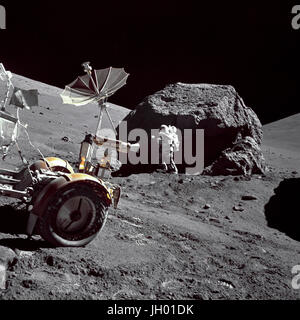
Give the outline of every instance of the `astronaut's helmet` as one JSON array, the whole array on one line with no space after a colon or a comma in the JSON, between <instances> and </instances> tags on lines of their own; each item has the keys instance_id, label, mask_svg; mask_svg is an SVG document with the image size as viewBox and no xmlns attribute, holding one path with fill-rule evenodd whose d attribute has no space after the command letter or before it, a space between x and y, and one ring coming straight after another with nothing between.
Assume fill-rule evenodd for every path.
<instances>
[{"instance_id":1,"label":"astronaut's helmet","mask_svg":"<svg viewBox=\"0 0 300 320\"><path fill-rule=\"evenodd\" d=\"M171 126L171 128L170 128L173 133L177 133L177 128L175 126Z\"/></svg>"},{"instance_id":2,"label":"astronaut's helmet","mask_svg":"<svg viewBox=\"0 0 300 320\"><path fill-rule=\"evenodd\" d=\"M160 128L160 132L170 133L169 132L169 127L166 125L161 125Z\"/></svg>"}]
</instances>

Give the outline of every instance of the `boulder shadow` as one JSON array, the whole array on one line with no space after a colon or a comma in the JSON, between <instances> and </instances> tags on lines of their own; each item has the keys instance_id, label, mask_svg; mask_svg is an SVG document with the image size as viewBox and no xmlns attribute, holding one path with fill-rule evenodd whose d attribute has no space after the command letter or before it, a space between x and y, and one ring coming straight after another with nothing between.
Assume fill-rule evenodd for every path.
<instances>
[{"instance_id":1,"label":"boulder shadow","mask_svg":"<svg viewBox=\"0 0 300 320\"><path fill-rule=\"evenodd\" d=\"M299 208L300 196L299 198L300 190L300 178L289 178L291 179L286 179L280 182L279 186L274 189L275 194L270 198L268 203L264 206L266 220L269 227L276 229L284 233L288 236L295 240L300 241L300 215Z\"/></svg>"}]
</instances>

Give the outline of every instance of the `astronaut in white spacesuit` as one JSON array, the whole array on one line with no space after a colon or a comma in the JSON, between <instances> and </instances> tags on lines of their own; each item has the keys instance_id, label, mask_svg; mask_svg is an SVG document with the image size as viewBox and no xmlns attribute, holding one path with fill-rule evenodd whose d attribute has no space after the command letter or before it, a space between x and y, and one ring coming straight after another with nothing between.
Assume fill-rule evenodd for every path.
<instances>
[{"instance_id":1,"label":"astronaut in white spacesuit","mask_svg":"<svg viewBox=\"0 0 300 320\"><path fill-rule=\"evenodd\" d=\"M174 153L179 150L179 145L180 145L177 133L176 134L177 130L174 126L161 125L157 139L158 144L159 142L159 147L160 163L162 164L164 172L168 172L177 174L178 170L174 161Z\"/></svg>"}]
</instances>

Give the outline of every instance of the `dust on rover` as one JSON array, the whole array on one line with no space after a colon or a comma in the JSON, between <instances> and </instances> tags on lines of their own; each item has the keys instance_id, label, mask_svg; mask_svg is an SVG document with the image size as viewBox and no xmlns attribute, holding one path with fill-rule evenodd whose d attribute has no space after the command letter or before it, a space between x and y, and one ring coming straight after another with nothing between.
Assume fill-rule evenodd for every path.
<instances>
[{"instance_id":1,"label":"dust on rover","mask_svg":"<svg viewBox=\"0 0 300 320\"><path fill-rule=\"evenodd\" d=\"M16 147L23 163L22 168L16 171L12 170L0 169L0 195L19 199L24 202L29 213L26 229L27 235L39 234L45 240L56 246L83 246L92 241L104 226L108 213L108 209L112 204L116 209L120 195L120 187L109 182L111 172L110 159L102 162L94 157L96 149L100 146L112 147L121 152L126 152L132 148L139 148L121 141L96 135L101 125L104 112L106 114L114 130L115 130L109 113L107 109L107 98L113 94L125 84L129 74L120 68L110 68L98 70L93 70L88 62L82 64L85 74L76 78L74 82L66 86L61 95L64 103L73 104L77 106L81 106L91 102L97 102L100 110L98 123L95 134L88 134L82 142L78 162L78 167L74 170L68 162L56 157L44 157L41 153L41 157L29 165L18 145L18 131L21 126L25 127L19 119L19 106L15 117L6 111L6 106L12 102L11 91L14 90L13 98L20 102L20 106L29 108L21 91L14 88L11 80L12 75L0 63L0 77L2 82L6 82L7 88L0 112L1 147L5 156L11 146Z\"/></svg>"}]
</instances>

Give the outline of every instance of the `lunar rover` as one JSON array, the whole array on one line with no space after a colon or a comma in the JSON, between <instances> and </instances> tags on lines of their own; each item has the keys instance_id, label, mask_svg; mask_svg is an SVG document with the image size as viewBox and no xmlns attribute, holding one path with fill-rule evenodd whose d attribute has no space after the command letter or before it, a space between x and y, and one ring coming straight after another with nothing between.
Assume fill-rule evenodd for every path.
<instances>
[{"instance_id":1,"label":"lunar rover","mask_svg":"<svg viewBox=\"0 0 300 320\"><path fill-rule=\"evenodd\" d=\"M77 167L75 171L68 162L62 159L54 157L43 157L29 165L19 150L24 166L18 171L0 169L0 195L19 199L26 204L29 215L26 230L27 235L39 234L45 240L56 246L83 246L92 241L103 227L107 218L108 209L112 204L116 208L120 195L120 188L108 181L111 170L109 162L104 165L97 161L93 161L93 154L97 146L113 147L126 149L130 149L131 145L117 140L96 136L101 124L102 118L105 111L113 127L112 121L106 108L107 98L126 83L127 74L123 69L111 68L93 71L88 62L83 64L86 75L77 78L73 83L67 86L61 95L64 103L71 103L78 106L97 101L100 109L99 121L97 126L96 133L87 135L82 143ZM5 102L0 115L1 132L10 127L13 136L12 143L18 147L17 140L17 127L21 124L18 117L14 117L5 112ZM9 84L8 87L12 86L9 75L1 64L2 70L2 81L5 77Z\"/></svg>"}]
</instances>

